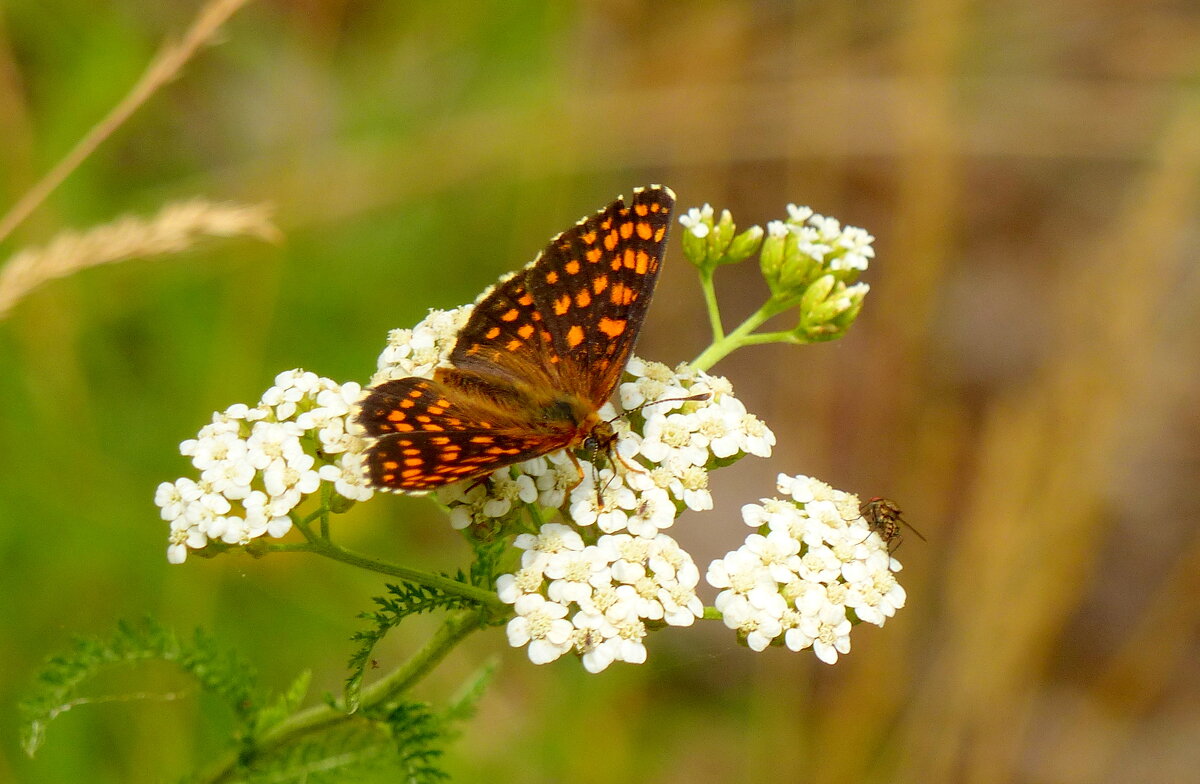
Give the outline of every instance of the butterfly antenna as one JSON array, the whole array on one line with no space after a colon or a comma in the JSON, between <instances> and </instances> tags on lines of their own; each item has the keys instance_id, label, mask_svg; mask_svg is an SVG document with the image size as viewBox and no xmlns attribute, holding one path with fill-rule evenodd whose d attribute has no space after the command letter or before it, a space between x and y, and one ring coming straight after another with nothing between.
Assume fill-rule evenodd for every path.
<instances>
[{"instance_id":1,"label":"butterfly antenna","mask_svg":"<svg viewBox=\"0 0 1200 784\"><path fill-rule=\"evenodd\" d=\"M608 420L608 425L623 417L647 407L663 403L676 402L697 402L706 400L712 395L709 393L700 393L686 397L670 398L646 402L619 414Z\"/></svg>"}]
</instances>

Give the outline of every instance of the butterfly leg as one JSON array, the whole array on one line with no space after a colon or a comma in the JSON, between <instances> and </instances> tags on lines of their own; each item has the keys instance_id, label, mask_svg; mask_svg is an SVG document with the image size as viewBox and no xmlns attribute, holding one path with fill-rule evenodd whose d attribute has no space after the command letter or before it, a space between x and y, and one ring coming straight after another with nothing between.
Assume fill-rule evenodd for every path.
<instances>
[{"instance_id":1,"label":"butterfly leg","mask_svg":"<svg viewBox=\"0 0 1200 784\"><path fill-rule=\"evenodd\" d=\"M578 477L566 490L566 495L570 496L574 491L585 479L585 473L578 459L570 449L566 449L566 453L578 473Z\"/></svg>"}]
</instances>

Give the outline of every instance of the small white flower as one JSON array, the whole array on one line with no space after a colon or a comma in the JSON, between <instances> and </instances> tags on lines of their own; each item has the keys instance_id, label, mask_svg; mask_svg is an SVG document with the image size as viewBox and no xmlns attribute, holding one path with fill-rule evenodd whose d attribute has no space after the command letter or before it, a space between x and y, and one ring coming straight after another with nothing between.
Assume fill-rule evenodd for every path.
<instances>
[{"instance_id":1,"label":"small white flower","mask_svg":"<svg viewBox=\"0 0 1200 784\"><path fill-rule=\"evenodd\" d=\"M544 563L543 572L551 581L547 589L548 597L554 601L565 603L586 601L590 596L594 588L611 584L612 576L609 564L601 550L594 546L589 546L580 551L567 551L554 554Z\"/></svg>"},{"instance_id":2,"label":"small white flower","mask_svg":"<svg viewBox=\"0 0 1200 784\"><path fill-rule=\"evenodd\" d=\"M710 204L706 204L701 208L690 208L687 213L679 217L679 222L697 238L706 238L710 232L714 211Z\"/></svg>"},{"instance_id":3,"label":"small white flower","mask_svg":"<svg viewBox=\"0 0 1200 784\"><path fill-rule=\"evenodd\" d=\"M571 648L573 627L570 621L566 621L567 608L561 604L549 601L538 593L521 595L514 604L516 615L506 626L507 639L512 647L528 646L528 655L533 664L544 664L555 660Z\"/></svg>"},{"instance_id":4,"label":"small white flower","mask_svg":"<svg viewBox=\"0 0 1200 784\"><path fill-rule=\"evenodd\" d=\"M641 448L641 454L649 461L660 464L670 461L677 463L691 465L705 465L708 455L704 445L693 438L699 423L693 414L671 414L648 419Z\"/></svg>"}]
</instances>

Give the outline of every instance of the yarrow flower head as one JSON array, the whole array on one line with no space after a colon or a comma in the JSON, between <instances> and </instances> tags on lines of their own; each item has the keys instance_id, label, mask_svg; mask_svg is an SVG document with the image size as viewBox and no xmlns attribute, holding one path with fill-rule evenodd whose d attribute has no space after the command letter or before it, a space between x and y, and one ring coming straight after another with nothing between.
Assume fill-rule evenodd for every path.
<instances>
[{"instance_id":1,"label":"yarrow flower head","mask_svg":"<svg viewBox=\"0 0 1200 784\"><path fill-rule=\"evenodd\" d=\"M905 602L906 594L894 577L901 566L889 553L888 545L860 514L858 498L810 477L779 475L777 489L788 498L771 498L742 508L744 522L756 530L739 549L711 563L705 579L720 591L715 602L728 628L736 630L750 648L760 651L773 643L798 651L811 647L819 659L831 664L850 650L850 631L855 622L863 621L882 626Z\"/></svg>"},{"instance_id":2,"label":"yarrow flower head","mask_svg":"<svg viewBox=\"0 0 1200 784\"><path fill-rule=\"evenodd\" d=\"M668 535L636 536L627 533L602 535L594 544L586 544L579 532L567 525L551 523L542 526L539 533L518 536L514 544L524 551L519 571L499 577L496 588L502 601L513 605L517 615L507 625L508 642L515 647L527 646L530 660L538 664L550 662L571 651L578 654L588 672L599 673L615 661L642 663L647 659L644 638L652 626L687 626L703 615L703 606L695 591L700 573L689 555Z\"/></svg>"},{"instance_id":3,"label":"yarrow flower head","mask_svg":"<svg viewBox=\"0 0 1200 784\"><path fill-rule=\"evenodd\" d=\"M345 503L368 500L374 492L364 481L349 417L362 388L353 382L342 385L310 372L294 370L280 373L255 407L238 404L213 415L212 422L201 429L196 438L183 441L180 450L200 473L198 480L186 477L158 485L155 499L164 520L170 523L168 561L182 564L190 550L202 550L212 541L244 546L260 536L283 537L292 527L291 513L326 483Z\"/></svg>"}]
</instances>

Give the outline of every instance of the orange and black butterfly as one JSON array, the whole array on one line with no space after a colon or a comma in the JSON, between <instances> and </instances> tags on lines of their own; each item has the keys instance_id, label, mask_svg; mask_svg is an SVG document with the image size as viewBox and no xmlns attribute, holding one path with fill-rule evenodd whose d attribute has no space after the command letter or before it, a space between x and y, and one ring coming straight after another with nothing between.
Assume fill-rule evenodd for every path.
<instances>
[{"instance_id":1,"label":"orange and black butterfly","mask_svg":"<svg viewBox=\"0 0 1200 784\"><path fill-rule=\"evenodd\" d=\"M531 265L502 279L482 295L458 337L447 367L438 368L433 379L413 377L385 382L368 391L357 420L373 440L365 452L366 472L373 486L387 490L421 491L460 481L481 478L500 468L565 448L608 450L616 437L612 427L597 414L616 387L638 335L657 280L666 243L675 194L662 185L636 189L628 205L621 198L552 239Z\"/></svg>"},{"instance_id":2,"label":"orange and black butterfly","mask_svg":"<svg viewBox=\"0 0 1200 784\"><path fill-rule=\"evenodd\" d=\"M908 528L922 540L926 541L925 537L916 529L904 520L902 511L894 501L880 497L873 497L860 505L860 514L866 522L871 531L877 533L888 546L889 553L897 549L903 540L901 526Z\"/></svg>"}]
</instances>

